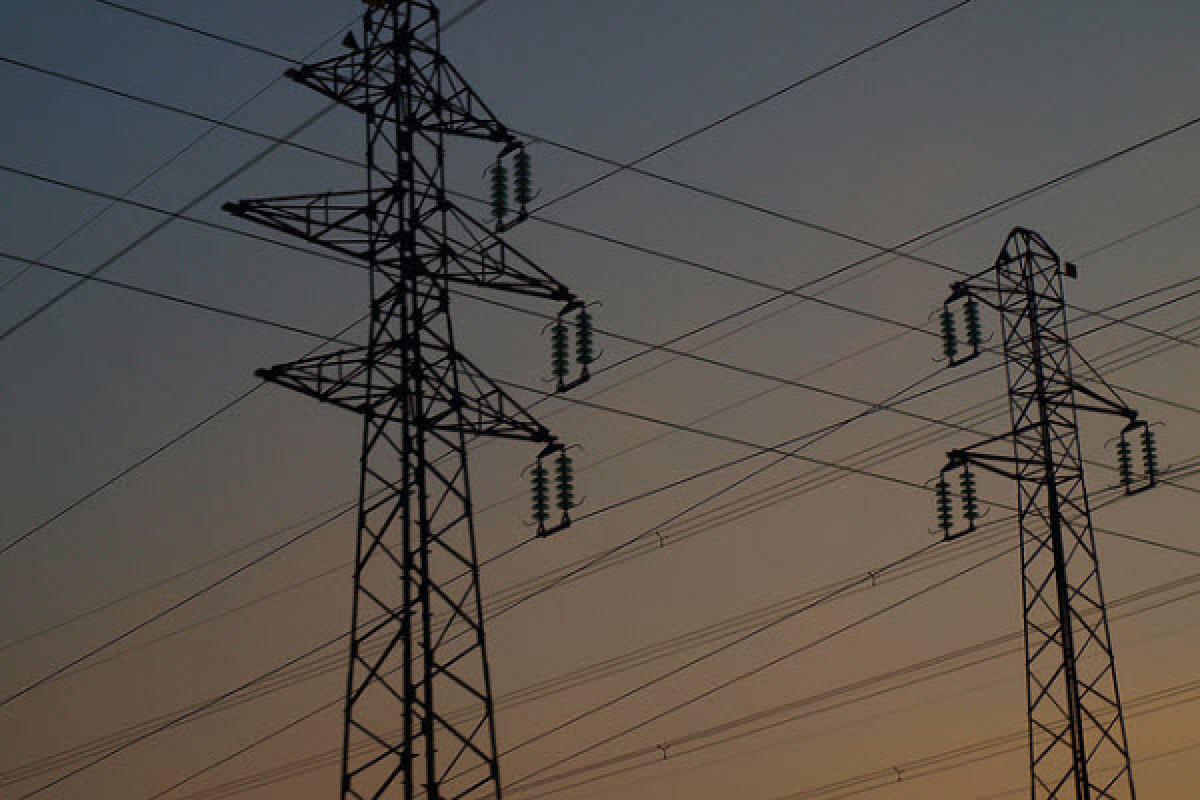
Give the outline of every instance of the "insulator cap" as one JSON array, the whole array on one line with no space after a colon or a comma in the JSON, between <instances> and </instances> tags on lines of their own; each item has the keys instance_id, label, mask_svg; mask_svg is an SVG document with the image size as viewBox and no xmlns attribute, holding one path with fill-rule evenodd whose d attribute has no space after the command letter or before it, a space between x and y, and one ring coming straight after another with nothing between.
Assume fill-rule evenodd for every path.
<instances>
[{"instance_id":1,"label":"insulator cap","mask_svg":"<svg viewBox=\"0 0 1200 800\"><path fill-rule=\"evenodd\" d=\"M565 513L569 511L575 507L573 468L571 457L563 450L557 456L555 465L556 469L556 483L558 508Z\"/></svg>"},{"instance_id":2,"label":"insulator cap","mask_svg":"<svg viewBox=\"0 0 1200 800\"><path fill-rule=\"evenodd\" d=\"M1142 442L1142 451L1145 473L1147 478L1152 481L1157 479L1159 468L1157 446L1153 431L1148 426L1143 428L1141 436Z\"/></svg>"},{"instance_id":3,"label":"insulator cap","mask_svg":"<svg viewBox=\"0 0 1200 800\"><path fill-rule=\"evenodd\" d=\"M551 329L551 366L553 376L561 382L566 378L570 371L570 351L567 325L561 320L556 320Z\"/></svg>"},{"instance_id":4,"label":"insulator cap","mask_svg":"<svg viewBox=\"0 0 1200 800\"><path fill-rule=\"evenodd\" d=\"M516 152L513 159L514 179L514 194L517 202L523 210L533 199L532 183L532 160L530 155L523 147Z\"/></svg>"},{"instance_id":5,"label":"insulator cap","mask_svg":"<svg viewBox=\"0 0 1200 800\"><path fill-rule=\"evenodd\" d=\"M964 468L960 481L960 491L963 509L963 516L971 525L979 517L977 492L974 474L968 469Z\"/></svg>"},{"instance_id":6,"label":"insulator cap","mask_svg":"<svg viewBox=\"0 0 1200 800\"><path fill-rule=\"evenodd\" d=\"M584 307L579 313L576 319L576 359L579 364L585 367L595 362L594 327L591 313Z\"/></svg>"},{"instance_id":7,"label":"insulator cap","mask_svg":"<svg viewBox=\"0 0 1200 800\"><path fill-rule=\"evenodd\" d=\"M531 503L533 520L541 527L549 518L550 499L549 494L549 480L548 471L544 465L539 461L533 468L531 472Z\"/></svg>"},{"instance_id":8,"label":"insulator cap","mask_svg":"<svg viewBox=\"0 0 1200 800\"><path fill-rule=\"evenodd\" d=\"M940 318L944 354L948 360L952 360L957 356L958 346L955 319L953 314L949 308L943 308Z\"/></svg>"},{"instance_id":9,"label":"insulator cap","mask_svg":"<svg viewBox=\"0 0 1200 800\"><path fill-rule=\"evenodd\" d=\"M972 297L968 297L964 305L964 321L968 343L974 351L978 351L982 345L982 329L979 305L977 300Z\"/></svg>"},{"instance_id":10,"label":"insulator cap","mask_svg":"<svg viewBox=\"0 0 1200 800\"><path fill-rule=\"evenodd\" d=\"M1132 447L1128 441L1123 438L1117 442L1117 454L1118 468L1121 484L1127 488L1131 486L1133 482Z\"/></svg>"},{"instance_id":11,"label":"insulator cap","mask_svg":"<svg viewBox=\"0 0 1200 800\"><path fill-rule=\"evenodd\" d=\"M508 172L502 161L497 161L493 166L490 173L491 181L491 198L493 218L498 222L502 221L509 211L508 194Z\"/></svg>"},{"instance_id":12,"label":"insulator cap","mask_svg":"<svg viewBox=\"0 0 1200 800\"><path fill-rule=\"evenodd\" d=\"M953 525L953 510L949 484L943 476L939 478L936 488L936 503L938 526L948 535Z\"/></svg>"}]
</instances>

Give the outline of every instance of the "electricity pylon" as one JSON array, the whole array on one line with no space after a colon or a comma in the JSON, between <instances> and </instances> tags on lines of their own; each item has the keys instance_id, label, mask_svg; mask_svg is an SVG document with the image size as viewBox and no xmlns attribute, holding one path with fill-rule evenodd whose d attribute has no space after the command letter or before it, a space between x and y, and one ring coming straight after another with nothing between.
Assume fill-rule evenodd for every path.
<instances>
[{"instance_id":1,"label":"electricity pylon","mask_svg":"<svg viewBox=\"0 0 1200 800\"><path fill-rule=\"evenodd\" d=\"M521 206L529 198L528 158L521 143L498 120L441 52L439 15L435 3L422 0L368 0L361 43L348 35L345 54L288 71L289 77L365 117L366 125L366 188L350 191L248 200L226 205L229 212L362 262L370 279L370 317L367 343L258 371L261 378L363 416L360 482L349 665L345 703L341 793L342 798L423 797L435 800L502 797L468 466L467 441L485 436L540 444L534 516L543 535L565 527L573 503L566 450L543 425L454 346L450 293L456 286L513 293L562 304L559 317L583 307L570 290L498 238L503 207L494 228L481 224L449 200L446 189L446 142L451 136L493 142L502 147L496 165L513 153ZM564 521L546 529L548 487L541 459L554 454L558 467L557 494Z\"/></svg>"},{"instance_id":2,"label":"electricity pylon","mask_svg":"<svg viewBox=\"0 0 1200 800\"><path fill-rule=\"evenodd\" d=\"M999 312L1012 430L969 447L951 451L937 485L939 525L948 540L973 532L980 514L973 466L1016 483L1020 534L1032 799L1043 800L1134 800L1136 795L1079 440L1078 411L1100 412L1125 419L1117 446L1122 484L1130 495L1152 487L1157 481L1157 454L1152 431L1097 373L1098 388L1088 387L1074 378L1074 361L1091 369L1070 343L1062 276L1075 277L1075 265L1065 264L1038 233L1017 227L1009 236L992 269L954 285L941 314L945 354L951 365L961 364L982 353L981 303ZM954 531L952 493L946 473L960 471L959 496L966 529ZM953 307L962 303L968 352L961 357ZM1142 471L1134 473L1129 436L1140 436L1144 459ZM1005 441L1011 442L1011 455L995 452ZM983 281L988 272L994 273L994 282Z\"/></svg>"}]
</instances>

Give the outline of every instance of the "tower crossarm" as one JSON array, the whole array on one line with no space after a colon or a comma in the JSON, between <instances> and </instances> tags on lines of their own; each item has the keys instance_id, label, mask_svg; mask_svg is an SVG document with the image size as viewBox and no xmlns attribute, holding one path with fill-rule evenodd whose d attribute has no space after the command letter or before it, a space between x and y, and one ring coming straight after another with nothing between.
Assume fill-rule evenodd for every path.
<instances>
[{"instance_id":1,"label":"tower crossarm","mask_svg":"<svg viewBox=\"0 0 1200 800\"><path fill-rule=\"evenodd\" d=\"M380 237L380 218L402 214L394 188L341 191L243 200L223 206L227 212L364 263L364 268L373 261L382 272L398 275L417 266L427 277L470 287L508 292L569 305L576 302L575 295L562 283L455 204L435 198L441 193L431 185L418 186L421 196L434 198L420 215L412 241L415 252L405 253L401 244L402 237Z\"/></svg>"},{"instance_id":2,"label":"tower crossarm","mask_svg":"<svg viewBox=\"0 0 1200 800\"><path fill-rule=\"evenodd\" d=\"M367 33L374 38L371 44L330 59L288 70L286 74L291 79L345 106L382 122L402 123L424 132L470 138L512 145L517 139L499 120L448 59L419 38L420 28L393 32L385 20L378 20ZM420 100L403 120L398 117L392 88L395 84L394 55L398 49L403 52L414 96Z\"/></svg>"},{"instance_id":3,"label":"tower crossarm","mask_svg":"<svg viewBox=\"0 0 1200 800\"><path fill-rule=\"evenodd\" d=\"M465 437L489 437L549 444L555 441L554 436L513 398L463 355L435 337L421 347L422 392L420 413L411 414L426 430L447 433L462 432ZM255 373L262 379L348 411L373 417L378 422L403 422L405 396L413 397L406 380L401 346L378 347L373 360L368 346L354 347L274 366Z\"/></svg>"}]
</instances>

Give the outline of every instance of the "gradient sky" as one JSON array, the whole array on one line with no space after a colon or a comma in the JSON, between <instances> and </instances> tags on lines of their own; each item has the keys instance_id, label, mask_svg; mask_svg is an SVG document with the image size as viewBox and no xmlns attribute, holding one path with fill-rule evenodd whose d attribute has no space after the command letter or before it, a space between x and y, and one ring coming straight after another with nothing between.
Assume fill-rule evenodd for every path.
<instances>
[{"instance_id":1,"label":"gradient sky","mask_svg":"<svg viewBox=\"0 0 1200 800\"><path fill-rule=\"evenodd\" d=\"M1189 2L978 0L941 21L647 162L650 169L878 242L895 243L1195 116L1200 8ZM948 5L920 0L575 2L491 0L445 36L446 53L510 126L620 160L634 158ZM311 340L93 284L0 343L0 543L9 541L254 384L253 370L303 353ZM357 420L270 387L0 558L0 647L351 499L356 488ZM871 570L930 541L933 502L923 491L852 476L750 514L734 507L669 528L668 543L526 604L488 629L499 696ZM127 640L136 651L48 685L0 709L0 796L17 797L63 771L60 767L14 783L11 770L216 695L332 637L348 625L353 527L343 519ZM905 764L1025 728L1022 656L1010 653L948 675L843 706L686 756L640 758L644 768L549 796L770 800L899 766L902 781L866 795L884 800L1020 796L1028 777L1023 749L920 779ZM566 765L583 766L1019 630L1019 563L1010 553L958 581ZM0 54L223 117L281 73L281 63L82 0L9 0L0 29ZM548 217L775 284L798 284L870 253L866 248L626 173L547 211ZM204 130L205 124L0 64L7 115L0 132L0 163L119 195ZM365 310L366 285L357 271L178 221L106 272L111 277L332 334ZM1014 224L1035 228L1070 259L1196 204L1200 131L1187 131L964 228L921 252L967 270L986 267ZM655 342L763 298L765 291L531 221L512 240L581 295L601 301L600 326ZM509 782L876 610L1017 541L1012 533L945 550L944 562L806 614L505 759ZM1110 601L1178 579L1180 587L1119 608L1113 626L1124 695L1130 703L1199 677L1194 582L1200 559L1103 535L1099 541ZM147 797L339 694L342 651L332 649L319 676L150 740L42 796L107 800ZM773 315L702 352L712 357L792 379L895 334L890 326L810 304ZM130 3L298 57L339 33L362 8L357 0L214 0L204 3ZM281 541L277 537L49 634L0 651L0 690L7 695ZM1078 306L1094 309L1195 275L1200 220L1188 215L1085 259L1068 292ZM720 474L593 519L483 571L491 595L630 538L744 473ZM169 796L177 798L313 757L312 771L235 796L313 800L336 794L337 764L316 757L339 746L340 715L326 712ZM769 389L769 382L685 361L672 363L598 397L601 402L680 423ZM745 453L741 448L677 432L578 476L586 511ZM1200 779L1197 737L1195 691L1179 704L1129 717L1138 787L1143 798L1182 798ZM1 173L0 250L36 258L104 205L103 201ZM537 385L549 370L537 320L462 301L456 319L461 347L497 377ZM522 469L533 452L493 442L475 454L474 491L479 514L482 553L492 555L529 535ZM860 406L785 387L697 425L766 445L856 413ZM828 293L836 302L921 325L947 294L947 275L912 261L894 261ZM875 401L937 368L935 340L909 335L804 380ZM194 215L223 222L226 199L356 187L354 170L285 148L200 205ZM502 750L689 659L698 647L500 713ZM134 194L140 201L177 209L263 147L261 141L219 130ZM1097 511L1096 525L1195 549L1195 494L1170 487ZM665 432L651 425L550 401L539 410L586 464ZM151 213L119 207L48 259L66 268L91 269L160 220ZM1187 345L1111 375L1120 384L1193 407L1200 379ZM320 107L319 97L281 80L235 118L241 125L282 135ZM1200 452L1196 412L1130 396L1161 428L1166 465ZM876 414L806 452L837 461L919 424L894 414ZM596 163L539 144L533 151L543 196L552 197L603 171ZM7 328L68 282L37 269L0 293L0 326ZM911 410L941 418L1004 392L994 373L912 403ZM335 112L298 141L357 158L363 134L356 116ZM961 436L934 440L876 470L924 483ZM482 194L482 153L466 147L450 167L455 187ZM1085 419L1087 456L1111 463L1111 420ZM1120 326L1078 342L1095 359L1143 335ZM811 469L800 463L781 465L724 499L740 499ZM1193 317L1194 297L1137 320L1161 330ZM578 391L584 396L635 373L631 364ZM983 495L1010 504L1012 486L983 480ZM313 578L216 622L196 623ZM1113 485L1112 472L1092 470L1092 489ZM602 362L634 350L608 340ZM0 283L21 268L0 262Z\"/></svg>"}]
</instances>

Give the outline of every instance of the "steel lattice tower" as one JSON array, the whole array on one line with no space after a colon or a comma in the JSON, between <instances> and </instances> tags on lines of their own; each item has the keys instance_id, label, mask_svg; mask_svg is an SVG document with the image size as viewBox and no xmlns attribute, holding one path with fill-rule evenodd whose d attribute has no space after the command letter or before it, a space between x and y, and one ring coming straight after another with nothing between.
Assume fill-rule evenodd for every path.
<instances>
[{"instance_id":1,"label":"steel lattice tower","mask_svg":"<svg viewBox=\"0 0 1200 800\"><path fill-rule=\"evenodd\" d=\"M951 453L938 488L941 511L951 508L946 471L962 470L960 497L969 528L952 534L948 514L943 513L941 525L950 539L974 530L979 515L972 465L1005 477L1016 483L1020 534L1032 799L1046 800L1135 800L1132 770L1080 446L1078 412L1084 409L1125 418L1120 447L1127 448L1126 435L1139 430L1149 450L1145 474L1137 479L1121 470L1126 491L1132 493L1155 484L1156 470L1151 431L1098 375L1102 390L1091 389L1074 378L1073 361L1082 360L1070 345L1061 259L1039 234L1019 227L1010 234L993 267L994 285L976 277L955 285L942 316L949 360L957 365L980 353L979 302L999 311L1012 431ZM970 354L958 359L951 305L964 300ZM1010 439L1012 455L987 451ZM1075 276L1074 265L1066 265L1067 275Z\"/></svg>"},{"instance_id":2,"label":"steel lattice tower","mask_svg":"<svg viewBox=\"0 0 1200 800\"><path fill-rule=\"evenodd\" d=\"M450 291L457 286L504 291L561 303L564 312L580 307L572 293L448 200L445 179L447 137L461 137L498 143L503 156L522 147L441 53L438 11L434 3L420 0L368 1L361 44L348 36L344 55L289 71L289 77L364 116L366 124L366 189L243 201L225 206L232 213L361 261L370 276L370 325L367 343L259 371L264 379L363 416L362 447L349 671L345 706L342 798L498 798L502 796L468 468L467 441L484 435L541 444L543 455L562 449L550 432L454 347Z\"/></svg>"}]
</instances>

